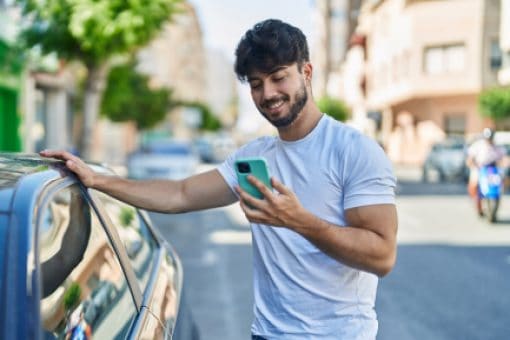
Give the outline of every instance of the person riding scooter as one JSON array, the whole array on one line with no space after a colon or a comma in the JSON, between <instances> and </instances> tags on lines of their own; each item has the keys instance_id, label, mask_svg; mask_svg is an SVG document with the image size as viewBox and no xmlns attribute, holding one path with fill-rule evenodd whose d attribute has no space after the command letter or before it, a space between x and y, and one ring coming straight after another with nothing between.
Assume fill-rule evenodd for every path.
<instances>
[{"instance_id":1,"label":"person riding scooter","mask_svg":"<svg viewBox=\"0 0 510 340\"><path fill-rule=\"evenodd\" d=\"M479 216L483 216L484 214L482 209L481 198L478 191L479 171L482 167L498 163L505 159L506 153L505 149L502 147L494 144L494 131L489 128L485 128L482 133L482 138L474 142L468 149L466 163L470 170L468 185L468 192L475 202L476 208Z\"/></svg>"}]
</instances>

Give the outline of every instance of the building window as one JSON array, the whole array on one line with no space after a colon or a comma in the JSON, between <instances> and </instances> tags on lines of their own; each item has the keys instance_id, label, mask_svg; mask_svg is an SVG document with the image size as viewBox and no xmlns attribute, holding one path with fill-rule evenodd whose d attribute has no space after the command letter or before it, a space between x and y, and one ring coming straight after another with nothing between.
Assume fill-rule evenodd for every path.
<instances>
[{"instance_id":1,"label":"building window","mask_svg":"<svg viewBox=\"0 0 510 340\"><path fill-rule=\"evenodd\" d=\"M492 41L491 39L490 50L490 66L491 70L495 71L500 69L502 66L502 52L499 43L499 39L493 39Z\"/></svg>"},{"instance_id":2,"label":"building window","mask_svg":"<svg viewBox=\"0 0 510 340\"><path fill-rule=\"evenodd\" d=\"M464 136L465 132L466 120L465 114L459 113L454 113L450 114L445 114L444 123L445 132L449 136Z\"/></svg>"},{"instance_id":3,"label":"building window","mask_svg":"<svg viewBox=\"0 0 510 340\"><path fill-rule=\"evenodd\" d=\"M466 52L464 44L452 44L454 45L437 46L425 48L424 57L424 70L426 74L432 75L436 75L452 73L460 73L466 68Z\"/></svg>"}]
</instances>

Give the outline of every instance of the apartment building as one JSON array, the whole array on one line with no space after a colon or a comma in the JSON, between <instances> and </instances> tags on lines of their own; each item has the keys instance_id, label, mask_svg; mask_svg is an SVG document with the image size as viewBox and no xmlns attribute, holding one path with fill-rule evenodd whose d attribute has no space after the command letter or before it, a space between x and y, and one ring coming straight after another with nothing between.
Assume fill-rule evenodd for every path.
<instances>
[{"instance_id":1,"label":"apartment building","mask_svg":"<svg viewBox=\"0 0 510 340\"><path fill-rule=\"evenodd\" d=\"M345 58L350 35L353 33L357 21L357 17L361 4L361 0L318 0L314 2L316 8L314 17L317 39L311 51L312 55L312 59L316 70L314 74L314 92L318 99L325 95L336 96L338 91L341 74L340 66Z\"/></svg>"},{"instance_id":2,"label":"apartment building","mask_svg":"<svg viewBox=\"0 0 510 340\"><path fill-rule=\"evenodd\" d=\"M173 97L180 100L206 102L206 72L207 62L200 23L195 8L188 2L182 2L179 13L175 15L169 23L165 25L160 34L146 47L138 53L139 71L150 76L152 85L156 87L161 86L171 88ZM177 109L177 111L167 117L167 123L161 125L162 134L166 130L171 130L171 134L179 138L189 138L194 130L193 126L197 120L197 114L193 110Z\"/></svg>"},{"instance_id":3,"label":"apartment building","mask_svg":"<svg viewBox=\"0 0 510 340\"><path fill-rule=\"evenodd\" d=\"M366 106L368 111L379 112L381 116L383 141L394 161L406 163L421 163L433 142L451 135L469 136L478 132L484 127L493 123L479 116L477 100L479 94L483 89L496 85L501 62L501 52L499 46L500 22L500 0L366 0L362 6L358 30L366 37L365 64L366 90Z\"/></svg>"},{"instance_id":4,"label":"apartment building","mask_svg":"<svg viewBox=\"0 0 510 340\"><path fill-rule=\"evenodd\" d=\"M501 21L500 38L500 42L502 53L502 67L499 73L499 80L502 85L509 86L510 84L510 0L501 0Z\"/></svg>"}]
</instances>

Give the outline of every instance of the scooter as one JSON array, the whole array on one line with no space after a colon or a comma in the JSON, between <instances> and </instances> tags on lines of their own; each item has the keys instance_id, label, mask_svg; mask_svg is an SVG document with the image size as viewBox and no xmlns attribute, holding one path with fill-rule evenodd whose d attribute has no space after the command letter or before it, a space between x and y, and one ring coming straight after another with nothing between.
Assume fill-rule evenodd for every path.
<instances>
[{"instance_id":1,"label":"scooter","mask_svg":"<svg viewBox=\"0 0 510 340\"><path fill-rule=\"evenodd\" d=\"M486 215L491 223L496 222L498 209L503 189L503 177L501 172L495 164L489 164L491 165L484 166L479 169L478 186L478 194L482 203L482 207L485 217Z\"/></svg>"}]
</instances>

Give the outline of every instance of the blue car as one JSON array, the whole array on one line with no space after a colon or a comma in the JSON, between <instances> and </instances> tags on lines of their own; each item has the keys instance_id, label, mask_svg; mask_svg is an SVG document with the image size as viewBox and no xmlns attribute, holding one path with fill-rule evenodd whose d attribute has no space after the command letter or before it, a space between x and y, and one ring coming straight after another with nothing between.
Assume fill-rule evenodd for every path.
<instances>
[{"instance_id":1,"label":"blue car","mask_svg":"<svg viewBox=\"0 0 510 340\"><path fill-rule=\"evenodd\" d=\"M85 188L79 181L60 161L44 159L36 155L0 153L0 339L199 339L198 332L184 299L182 267L178 256L168 242L159 235L146 213L97 191ZM106 168L92 165L96 171L111 173Z\"/></svg>"}]
</instances>

